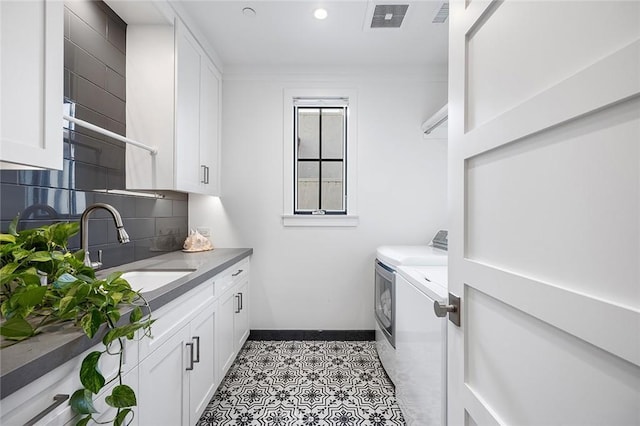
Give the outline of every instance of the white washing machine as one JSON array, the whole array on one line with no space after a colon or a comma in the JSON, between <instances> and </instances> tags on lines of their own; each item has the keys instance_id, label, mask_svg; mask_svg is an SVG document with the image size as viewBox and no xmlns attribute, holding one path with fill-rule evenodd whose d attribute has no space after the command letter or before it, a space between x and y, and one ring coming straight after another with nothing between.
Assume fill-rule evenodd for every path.
<instances>
[{"instance_id":1,"label":"white washing machine","mask_svg":"<svg viewBox=\"0 0 640 426\"><path fill-rule=\"evenodd\" d=\"M446 417L447 319L435 316L434 301L445 304L448 299L447 266L402 266L397 268L396 285L396 349L395 354L396 396L408 426L422 426L426 425L441 426L446 425Z\"/></svg>"},{"instance_id":2,"label":"white washing machine","mask_svg":"<svg viewBox=\"0 0 640 426\"><path fill-rule=\"evenodd\" d=\"M375 265L375 286L374 309L376 324L375 330L377 351L382 364L393 383L397 383L396 364L396 317L397 313L396 294L396 269L403 265L422 266L447 266L447 251L430 246L382 246L377 249Z\"/></svg>"}]
</instances>

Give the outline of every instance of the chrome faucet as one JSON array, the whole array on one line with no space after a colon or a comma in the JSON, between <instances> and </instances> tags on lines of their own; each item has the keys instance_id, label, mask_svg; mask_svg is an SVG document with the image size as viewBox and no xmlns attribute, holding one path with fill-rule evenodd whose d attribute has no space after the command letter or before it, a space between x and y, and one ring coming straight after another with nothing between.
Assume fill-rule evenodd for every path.
<instances>
[{"instance_id":1,"label":"chrome faucet","mask_svg":"<svg viewBox=\"0 0 640 426\"><path fill-rule=\"evenodd\" d=\"M88 237L88 220L91 213L97 209L106 209L112 216L116 225L118 241L122 244L129 242L129 237L124 228L120 213L111 205L103 203L96 203L87 207L82 214L81 219L81 228L80 232L81 242L81 247L84 251L84 264L93 268L94 269L99 269L102 265L102 251L99 249L99 260L95 262L91 261L89 250Z\"/></svg>"}]
</instances>

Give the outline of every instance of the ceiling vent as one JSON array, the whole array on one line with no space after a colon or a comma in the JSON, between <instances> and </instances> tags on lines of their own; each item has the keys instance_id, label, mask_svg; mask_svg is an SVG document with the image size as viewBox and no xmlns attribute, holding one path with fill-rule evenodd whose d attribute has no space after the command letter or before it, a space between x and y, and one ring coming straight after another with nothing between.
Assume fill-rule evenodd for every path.
<instances>
[{"instance_id":1,"label":"ceiling vent","mask_svg":"<svg viewBox=\"0 0 640 426\"><path fill-rule=\"evenodd\" d=\"M400 27L407 12L409 5L397 4L392 4L390 5L375 5L370 27L373 28L400 28Z\"/></svg>"},{"instance_id":2,"label":"ceiling vent","mask_svg":"<svg viewBox=\"0 0 640 426\"><path fill-rule=\"evenodd\" d=\"M448 19L449 13L449 2L445 1L441 6L439 10L435 16L432 22L433 23L444 23Z\"/></svg>"}]
</instances>

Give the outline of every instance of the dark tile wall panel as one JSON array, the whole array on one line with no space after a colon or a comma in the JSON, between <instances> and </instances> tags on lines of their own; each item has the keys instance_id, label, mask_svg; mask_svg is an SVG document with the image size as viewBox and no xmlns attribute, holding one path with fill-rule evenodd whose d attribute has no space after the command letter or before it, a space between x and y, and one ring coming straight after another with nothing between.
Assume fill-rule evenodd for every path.
<instances>
[{"instance_id":1,"label":"dark tile wall panel","mask_svg":"<svg viewBox=\"0 0 640 426\"><path fill-rule=\"evenodd\" d=\"M124 245L118 244L112 217L103 209L92 212L89 228L90 251L96 258L98 250L103 250L104 267L111 267L180 249L188 233L188 198L186 194L167 192L164 199L106 193L105 190L125 189L125 146L120 142L72 124L64 131L64 171L26 170L0 170L0 228L5 233L13 217L20 215L19 229L26 229L62 221L79 221L82 213L89 205L99 202L113 205L121 214L132 242ZM126 134L125 106L126 92L125 58L126 50L126 25L104 2L88 0L73 0L65 2L64 29L64 100L72 105L72 115L122 135ZM80 248L80 239L77 235L69 241L71 249Z\"/></svg>"}]
</instances>

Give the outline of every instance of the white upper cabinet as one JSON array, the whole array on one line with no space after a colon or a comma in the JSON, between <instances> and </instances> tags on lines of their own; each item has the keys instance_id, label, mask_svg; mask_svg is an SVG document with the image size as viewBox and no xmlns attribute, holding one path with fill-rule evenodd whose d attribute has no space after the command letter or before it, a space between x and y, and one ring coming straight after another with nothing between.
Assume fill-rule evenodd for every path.
<instances>
[{"instance_id":1,"label":"white upper cabinet","mask_svg":"<svg viewBox=\"0 0 640 426\"><path fill-rule=\"evenodd\" d=\"M180 20L176 19L175 26L165 25L129 25L127 31L127 136L158 148L158 154L154 156L136 147L127 146L127 188L134 189L173 190L219 196L219 167L220 105L221 81L220 74L191 33Z\"/></svg>"},{"instance_id":2,"label":"white upper cabinet","mask_svg":"<svg viewBox=\"0 0 640 426\"><path fill-rule=\"evenodd\" d=\"M1 95L0 116L0 164L2 168L40 167L61 170L63 166L63 142L62 119L63 87L63 45L64 31L63 18L64 10L62 1L40 1L0 1L0 91Z\"/></svg>"}]
</instances>

